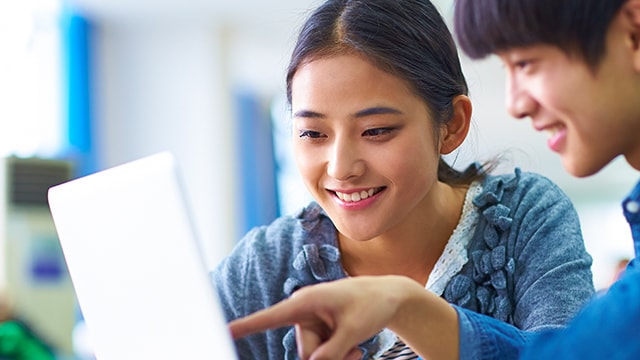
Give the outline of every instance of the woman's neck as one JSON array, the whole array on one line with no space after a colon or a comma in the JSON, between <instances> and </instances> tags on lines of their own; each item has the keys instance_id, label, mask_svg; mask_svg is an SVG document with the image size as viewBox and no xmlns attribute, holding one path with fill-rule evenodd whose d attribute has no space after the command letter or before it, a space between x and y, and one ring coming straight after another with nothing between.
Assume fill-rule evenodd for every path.
<instances>
[{"instance_id":1,"label":"woman's neck","mask_svg":"<svg viewBox=\"0 0 640 360\"><path fill-rule=\"evenodd\" d=\"M453 188L449 185L438 183L439 188L410 214L407 219L385 233L366 241L356 241L346 238L343 234L338 234L343 268L350 276L369 275L405 275L425 285L434 266L440 257L451 235L459 221L467 188Z\"/></svg>"}]
</instances>

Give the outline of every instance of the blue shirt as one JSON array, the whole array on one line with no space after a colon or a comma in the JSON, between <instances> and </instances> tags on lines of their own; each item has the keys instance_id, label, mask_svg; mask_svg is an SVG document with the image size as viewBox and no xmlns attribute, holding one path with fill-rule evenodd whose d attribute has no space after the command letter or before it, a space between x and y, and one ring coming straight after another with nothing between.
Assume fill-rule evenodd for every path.
<instances>
[{"instance_id":1,"label":"blue shirt","mask_svg":"<svg viewBox=\"0 0 640 360\"><path fill-rule=\"evenodd\" d=\"M546 331L536 334L520 331L514 328L505 328L494 319L457 307L460 326L460 359L467 359L571 359L589 360L594 359L640 359L640 279L640 261L637 256L640 252L640 181L622 204L624 214L631 228L635 251L635 257L630 263L624 275L601 297L594 300L581 310L566 328Z\"/></svg>"}]
</instances>

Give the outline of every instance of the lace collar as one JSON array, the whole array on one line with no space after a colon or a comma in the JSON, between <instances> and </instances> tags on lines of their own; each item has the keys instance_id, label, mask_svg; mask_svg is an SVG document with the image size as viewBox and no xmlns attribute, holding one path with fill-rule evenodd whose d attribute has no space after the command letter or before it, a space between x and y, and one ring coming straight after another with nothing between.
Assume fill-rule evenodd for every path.
<instances>
[{"instance_id":1,"label":"lace collar","mask_svg":"<svg viewBox=\"0 0 640 360\"><path fill-rule=\"evenodd\" d=\"M464 265L468 262L467 247L468 243L472 236L478 221L478 214L476 207L473 203L473 199L482 192L482 187L479 181L475 181L470 186L466 194L461 216L459 222L453 232L447 243L443 252L434 267L429 277L425 288L441 297L446 286L453 277L460 272Z\"/></svg>"}]
</instances>

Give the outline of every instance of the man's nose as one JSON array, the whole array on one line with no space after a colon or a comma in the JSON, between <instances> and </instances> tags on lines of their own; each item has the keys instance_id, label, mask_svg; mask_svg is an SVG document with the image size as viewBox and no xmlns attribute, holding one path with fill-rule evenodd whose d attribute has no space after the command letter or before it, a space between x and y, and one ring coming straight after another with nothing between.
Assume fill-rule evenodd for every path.
<instances>
[{"instance_id":1,"label":"man's nose","mask_svg":"<svg viewBox=\"0 0 640 360\"><path fill-rule=\"evenodd\" d=\"M522 119L531 115L534 110L536 105L535 101L522 85L512 78L508 76L506 87L506 94L505 105L510 115L517 119Z\"/></svg>"}]
</instances>

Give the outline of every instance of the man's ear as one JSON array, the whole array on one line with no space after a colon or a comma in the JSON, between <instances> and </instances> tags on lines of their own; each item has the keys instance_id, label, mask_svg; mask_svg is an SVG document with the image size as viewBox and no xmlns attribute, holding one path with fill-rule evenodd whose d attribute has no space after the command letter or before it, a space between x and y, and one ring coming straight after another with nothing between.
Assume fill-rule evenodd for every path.
<instances>
[{"instance_id":1,"label":"man's ear","mask_svg":"<svg viewBox=\"0 0 640 360\"><path fill-rule=\"evenodd\" d=\"M464 95L459 95L454 98L452 106L453 108L453 115L451 120L447 124L442 127L440 153L443 154L449 154L460 146L465 139L469 131L472 112L472 103L468 96Z\"/></svg>"},{"instance_id":2,"label":"man's ear","mask_svg":"<svg viewBox=\"0 0 640 360\"><path fill-rule=\"evenodd\" d=\"M640 71L640 0L627 0L620 12L620 16L622 16L625 22L629 45L634 57L633 63L637 71Z\"/></svg>"}]
</instances>

